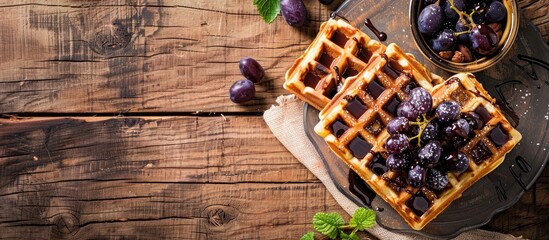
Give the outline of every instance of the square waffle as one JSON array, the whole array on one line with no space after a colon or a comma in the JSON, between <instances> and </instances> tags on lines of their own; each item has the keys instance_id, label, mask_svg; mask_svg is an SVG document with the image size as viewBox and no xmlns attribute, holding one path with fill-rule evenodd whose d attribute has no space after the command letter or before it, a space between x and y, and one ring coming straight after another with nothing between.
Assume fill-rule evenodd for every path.
<instances>
[{"instance_id":1,"label":"square waffle","mask_svg":"<svg viewBox=\"0 0 549 240\"><path fill-rule=\"evenodd\" d=\"M394 44L389 44L384 55L374 56L370 62L371 66L343 88L327 105L320 113L320 121L315 127L315 131L324 138L331 150L363 178L374 191L394 208L413 229L420 230L437 216L475 182L496 168L503 161L505 156L521 139L520 133L511 126L489 95L472 74L458 74L439 84L437 80L427 81L422 74L418 74L414 68L422 69L410 56L404 53ZM396 108L401 101L407 99L410 88L417 86L425 88L433 97L433 109L445 100L454 100L460 104L462 113L473 112L477 113L486 125L479 130L474 130L474 136L458 149L470 158L468 170L459 174L448 172L449 183L444 189L437 191L424 186L415 189L406 183L407 175L389 170L384 164L388 154L384 144L389 137L385 127L390 120L395 117ZM386 70L397 69L398 75ZM423 205L420 210L417 205Z\"/></svg>"},{"instance_id":2,"label":"square waffle","mask_svg":"<svg viewBox=\"0 0 549 240\"><path fill-rule=\"evenodd\" d=\"M384 52L386 46L377 41L372 39L361 31L343 20L330 19L329 21L323 23L317 36L303 54L295 61L293 65L286 73L285 78L284 88L293 93L299 98L320 110L330 101L346 81L365 69L372 55Z\"/></svg>"}]
</instances>

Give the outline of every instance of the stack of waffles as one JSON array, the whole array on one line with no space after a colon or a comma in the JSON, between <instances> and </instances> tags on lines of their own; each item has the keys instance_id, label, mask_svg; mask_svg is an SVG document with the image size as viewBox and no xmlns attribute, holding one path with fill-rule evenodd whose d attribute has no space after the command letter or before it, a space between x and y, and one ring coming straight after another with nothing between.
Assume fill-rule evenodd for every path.
<instances>
[{"instance_id":1,"label":"stack of waffles","mask_svg":"<svg viewBox=\"0 0 549 240\"><path fill-rule=\"evenodd\" d=\"M397 45L392 43L386 46L363 33L343 20L331 19L322 24L319 34L304 53L287 72L284 88L319 110L320 121L315 127L316 133L324 138L331 150L366 182L374 191L394 208L413 229L420 230L444 210L468 188L503 162L505 156L521 139L520 133L509 124L493 99L471 73L460 73L445 80L429 71L409 54L403 52ZM389 169L386 165L388 154L385 144L390 135L386 129L388 122L397 117L397 110L400 103L409 99L410 90L420 86L432 95L434 110L441 102L450 100L459 103L462 114L473 112L479 116L484 124L480 129L475 129L470 138L459 146L459 151L465 154L470 160L468 170L458 173L447 172L448 184L443 190L432 189L425 185L413 187L407 183L407 174Z\"/></svg>"}]
</instances>

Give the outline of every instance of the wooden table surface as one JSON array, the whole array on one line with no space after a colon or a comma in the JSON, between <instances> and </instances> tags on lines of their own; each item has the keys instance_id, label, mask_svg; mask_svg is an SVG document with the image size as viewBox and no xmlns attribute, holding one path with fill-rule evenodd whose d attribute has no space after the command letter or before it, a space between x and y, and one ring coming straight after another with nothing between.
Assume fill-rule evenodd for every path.
<instances>
[{"instance_id":1,"label":"wooden table surface","mask_svg":"<svg viewBox=\"0 0 549 240\"><path fill-rule=\"evenodd\" d=\"M71 238L80 239L162 239L167 238L190 239L295 239L312 230L311 217L320 210L344 213L321 183L280 144L267 127L261 115L274 103L277 96L287 93L282 87L284 73L314 38L321 22L329 17L331 11L316 0L305 0L310 16L307 25L300 29L289 27L280 15L271 25L261 20L251 0L166 0L98 1L66 0L50 1L28 0L14 1L0 0L0 178L0 238L27 239ZM549 226L549 169L545 170L535 185L513 207L497 215L483 228L535 239L547 238ZM265 67L267 76L257 87L257 99L243 105L233 104L228 98L228 89L234 81L241 79L237 62L244 56L254 57ZM549 40L549 1L521 0L519 4L528 18L538 27L545 41Z\"/></svg>"}]
</instances>

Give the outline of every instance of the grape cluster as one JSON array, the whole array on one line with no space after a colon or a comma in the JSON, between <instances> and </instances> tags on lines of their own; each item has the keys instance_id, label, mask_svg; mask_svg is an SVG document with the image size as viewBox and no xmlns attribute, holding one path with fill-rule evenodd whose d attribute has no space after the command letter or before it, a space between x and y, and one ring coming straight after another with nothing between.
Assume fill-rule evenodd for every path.
<instances>
[{"instance_id":1,"label":"grape cluster","mask_svg":"<svg viewBox=\"0 0 549 240\"><path fill-rule=\"evenodd\" d=\"M423 7L418 18L418 29L428 41L430 48L434 51L442 58L450 61L459 63L470 62L491 54L497 50L497 46L505 26L505 20L507 16L507 10L501 0L423 0Z\"/></svg>"},{"instance_id":2,"label":"grape cluster","mask_svg":"<svg viewBox=\"0 0 549 240\"><path fill-rule=\"evenodd\" d=\"M444 101L433 109L432 97L424 88L418 87L411 90L408 98L398 106L397 117L388 122L386 131L391 135L384 144L388 154L386 162L387 169L401 173L409 185L416 188L424 186L432 190L441 191L448 185L448 172L461 173L467 170L469 166L469 157L459 150L474 134L474 130L480 130L484 125L479 115L473 112L461 113L460 105L454 101Z\"/></svg>"},{"instance_id":3,"label":"grape cluster","mask_svg":"<svg viewBox=\"0 0 549 240\"><path fill-rule=\"evenodd\" d=\"M239 68L241 73L246 79L236 81L229 89L229 97L232 102L237 103L243 103L253 99L256 92L254 83L259 83L265 74L263 67L254 59L249 57L245 57L240 60L239 64Z\"/></svg>"}]
</instances>

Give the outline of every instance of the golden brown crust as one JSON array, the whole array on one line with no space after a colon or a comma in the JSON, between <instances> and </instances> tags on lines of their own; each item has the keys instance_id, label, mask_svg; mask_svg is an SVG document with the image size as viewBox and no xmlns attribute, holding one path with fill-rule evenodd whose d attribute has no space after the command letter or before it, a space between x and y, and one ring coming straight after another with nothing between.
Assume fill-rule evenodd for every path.
<instances>
[{"instance_id":1,"label":"golden brown crust","mask_svg":"<svg viewBox=\"0 0 549 240\"><path fill-rule=\"evenodd\" d=\"M372 39L343 20L331 19L321 25L320 32L303 54L286 73L284 88L321 111L319 115L321 120L315 127L315 132L324 138L331 150L368 183L371 188L394 208L413 229L421 229L438 215L475 182L493 170L503 161L505 156L521 140L521 135L509 123L495 104L494 100L471 73L461 73L453 76L446 81L429 71L410 54L404 52L394 43L386 46ZM407 87L413 85L425 88L433 97L433 109L445 100L452 99L460 103L462 112L471 112L481 105L492 117L481 130L475 130L475 137L459 150L463 152L471 159L471 153L482 144L492 155L478 164L472 161L468 170L459 175L449 173L449 187L437 195L427 188L416 189L408 185L396 186L395 182L402 181L400 174L390 171L378 176L369 166L375 157L386 158L385 142L389 136L384 126L396 115L394 111L399 102L408 99ZM431 203L430 209L418 217L405 203L419 190L428 196ZM356 158L348 146L358 135L372 147L361 159ZM486 136L498 126L509 135L509 140L502 146L497 146ZM345 107L351 102L357 103L366 109L360 116L356 117ZM349 128L341 135L335 136L330 127L338 120ZM343 72L350 66L357 71L353 76L346 76ZM338 34L343 34L347 40L338 43L334 37ZM360 51L367 52L370 59L359 58ZM309 83L317 75L318 84ZM325 61L325 56L334 60ZM339 85L340 91L333 91Z\"/></svg>"},{"instance_id":2,"label":"golden brown crust","mask_svg":"<svg viewBox=\"0 0 549 240\"><path fill-rule=\"evenodd\" d=\"M377 102L357 120L344 109L348 103L347 99L364 94L362 89L375 79L377 72L388 62L381 60L376 68L372 68L370 73L363 73L349 88L343 89L340 97L333 100L320 116L320 121L315 127L315 131L324 138L331 149L368 183L371 188L394 208L413 229L420 230L449 206L452 201L460 197L464 191L481 178L496 168L504 160L505 156L521 139L520 133L510 125L491 98L472 74L462 73L455 75L444 82L430 87L420 80L412 78L416 84L430 90L433 97L433 109L443 101L451 99L460 103L462 112L472 112L480 106L484 107L492 117L481 130L475 131L475 135L460 151L464 153L471 159L472 151L482 143L491 152L492 156L479 163L471 162L468 170L459 175L448 173L450 187L441 192L432 202L430 208L423 215L417 216L405 203L417 192L421 190L424 194L430 190L413 188L407 185L395 190L391 183L398 180L399 174L390 170L382 175L377 175L368 167L372 161L375 155L384 157L388 156L384 144L389 135L385 129L375 137L364 128L381 111ZM348 146L349 142L358 134L373 146L370 152L362 159L355 158ZM509 140L503 145L498 147L488 138L488 134L499 125L509 136ZM338 138L330 130L331 123L339 119L347 123L350 128ZM387 88L377 101L384 102L383 98L387 92L396 92L401 90ZM398 77L396 81L402 81L405 79ZM405 85L396 83L395 87Z\"/></svg>"},{"instance_id":3,"label":"golden brown crust","mask_svg":"<svg viewBox=\"0 0 549 240\"><path fill-rule=\"evenodd\" d=\"M378 41L372 39L361 31L343 20L330 19L329 21L323 23L317 36L305 51L294 63L285 74L285 82L283 86L286 90L295 94L296 96L320 110L329 102L333 94L332 93L340 81L345 83L347 78L341 77L338 75L344 75L343 71L350 67L359 72L363 71L367 65L366 58L362 58L356 57L364 53L371 55L384 52L385 46ZM319 82L316 86L307 86L306 79L308 72L319 78ZM347 43L339 45L331 40L337 34L344 34ZM328 54L333 60L330 66L326 66L319 62L324 53ZM334 65L340 70L339 74L333 69Z\"/></svg>"}]
</instances>

